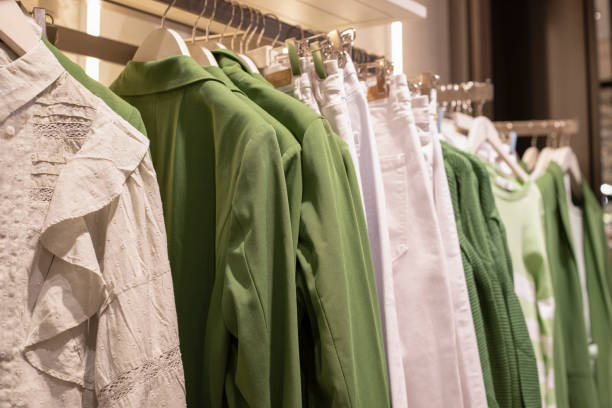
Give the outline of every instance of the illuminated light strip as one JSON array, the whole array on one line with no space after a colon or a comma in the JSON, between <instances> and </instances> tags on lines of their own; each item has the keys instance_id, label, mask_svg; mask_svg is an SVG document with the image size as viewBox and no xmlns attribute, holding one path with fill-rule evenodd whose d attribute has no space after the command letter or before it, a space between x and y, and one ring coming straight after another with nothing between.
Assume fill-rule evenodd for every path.
<instances>
[{"instance_id":1,"label":"illuminated light strip","mask_svg":"<svg viewBox=\"0 0 612 408\"><path fill-rule=\"evenodd\" d=\"M403 27L402 22L397 21L391 24L391 58L393 65L395 74L403 73Z\"/></svg>"},{"instance_id":2,"label":"illuminated light strip","mask_svg":"<svg viewBox=\"0 0 612 408\"><path fill-rule=\"evenodd\" d=\"M100 25L101 17L100 19L101 9L100 0L87 0L86 17L86 32L91 35L100 36ZM91 57L86 57L86 63L85 70L87 74L95 80L99 80L99 59Z\"/></svg>"}]
</instances>

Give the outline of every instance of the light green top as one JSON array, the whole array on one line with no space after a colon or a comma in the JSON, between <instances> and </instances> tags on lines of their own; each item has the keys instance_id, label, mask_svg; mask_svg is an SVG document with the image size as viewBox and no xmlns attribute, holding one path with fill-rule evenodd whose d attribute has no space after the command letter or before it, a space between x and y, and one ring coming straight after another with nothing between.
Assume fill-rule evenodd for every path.
<instances>
[{"instance_id":1,"label":"light green top","mask_svg":"<svg viewBox=\"0 0 612 408\"><path fill-rule=\"evenodd\" d=\"M298 150L287 145L282 149L275 129L219 79L203 69L190 57L178 56L151 62L130 62L110 88L138 108L147 127L151 152L161 190L179 325L179 332L189 407L300 407L302 402L297 314L295 255L286 177L287 165L299 159Z\"/></svg>"},{"instance_id":2,"label":"light green top","mask_svg":"<svg viewBox=\"0 0 612 408\"><path fill-rule=\"evenodd\" d=\"M528 182L521 186L514 182L514 191L506 190L498 185L496 180L499 176L492 173L492 183L497 207L506 230L508 244L513 267L514 287L521 304L537 360L541 394L546 406L551 407L556 405L553 357L553 334L555 314L555 303L550 269L546 249L544 230L544 215L542 197L536 185L532 182Z\"/></svg>"}]
</instances>

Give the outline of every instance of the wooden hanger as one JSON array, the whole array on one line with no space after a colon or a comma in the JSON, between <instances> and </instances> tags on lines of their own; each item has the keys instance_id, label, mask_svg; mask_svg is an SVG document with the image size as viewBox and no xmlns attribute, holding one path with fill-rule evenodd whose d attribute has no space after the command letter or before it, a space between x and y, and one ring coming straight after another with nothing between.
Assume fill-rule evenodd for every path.
<instances>
[{"instance_id":1,"label":"wooden hanger","mask_svg":"<svg viewBox=\"0 0 612 408\"><path fill-rule=\"evenodd\" d=\"M202 10L196 20L192 29L192 35L191 40L187 47L190 54L200 66L219 66L212 52L203 44L195 44L195 36L199 20L200 20L206 9L208 1L205 0ZM216 12L216 0L214 1L213 11L206 29L206 38L208 38L210 22L212 21Z\"/></svg>"},{"instance_id":2,"label":"wooden hanger","mask_svg":"<svg viewBox=\"0 0 612 408\"><path fill-rule=\"evenodd\" d=\"M152 61L173 56L184 55L190 56L188 48L185 42L177 32L171 29L165 28L165 19L167 14L170 9L177 1L173 0L166 9L162 17L161 26L150 33L138 48L134 54L133 61Z\"/></svg>"},{"instance_id":3,"label":"wooden hanger","mask_svg":"<svg viewBox=\"0 0 612 408\"><path fill-rule=\"evenodd\" d=\"M18 56L22 56L30 50L37 46L41 39L32 25L27 21L27 17L23 13L15 0L0 0L0 39L14 51Z\"/></svg>"}]
</instances>

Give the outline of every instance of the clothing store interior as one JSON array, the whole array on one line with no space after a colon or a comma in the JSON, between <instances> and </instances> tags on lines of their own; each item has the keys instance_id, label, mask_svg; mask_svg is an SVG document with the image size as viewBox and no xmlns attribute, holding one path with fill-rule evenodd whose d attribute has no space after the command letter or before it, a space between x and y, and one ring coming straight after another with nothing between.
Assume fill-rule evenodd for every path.
<instances>
[{"instance_id":1,"label":"clothing store interior","mask_svg":"<svg viewBox=\"0 0 612 408\"><path fill-rule=\"evenodd\" d=\"M612 408L612 0L0 0L0 408L116 407L125 408Z\"/></svg>"}]
</instances>

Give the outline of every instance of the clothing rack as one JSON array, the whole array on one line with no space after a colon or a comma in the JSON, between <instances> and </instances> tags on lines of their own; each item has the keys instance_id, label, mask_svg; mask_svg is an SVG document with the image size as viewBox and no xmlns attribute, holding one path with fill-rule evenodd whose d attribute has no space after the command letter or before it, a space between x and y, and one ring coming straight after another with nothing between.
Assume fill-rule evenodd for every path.
<instances>
[{"instance_id":1,"label":"clothing rack","mask_svg":"<svg viewBox=\"0 0 612 408\"><path fill-rule=\"evenodd\" d=\"M564 120L542 120L520 121L504 121L494 122L496 129L501 132L514 132L520 137L557 134L563 134L570 135L577 134L579 126L577 120L573 119L568 119Z\"/></svg>"},{"instance_id":2,"label":"clothing rack","mask_svg":"<svg viewBox=\"0 0 612 408\"><path fill-rule=\"evenodd\" d=\"M243 30L257 22L255 29L257 33L262 32L265 39L270 42L274 39L281 41L291 38L301 39L326 34L303 29L299 26L295 26L281 21L271 14L265 14L255 9L245 5L233 4L225 0L212 0L204 12L203 17L210 18L219 23ZM136 51L137 46L103 37L90 35L84 32L52 23L46 26L47 37L58 48L64 51L88 56L123 65L130 61ZM370 62L382 58L355 47L351 47L351 58L357 62ZM202 3L188 0L177 0L173 6L198 15L202 10ZM242 23L236 18L232 19L232 7L243 7L244 17ZM112 0L104 0L116 5L148 14L144 11ZM159 0L166 4L171 4L173 0ZM187 25L175 22L186 27Z\"/></svg>"}]
</instances>

